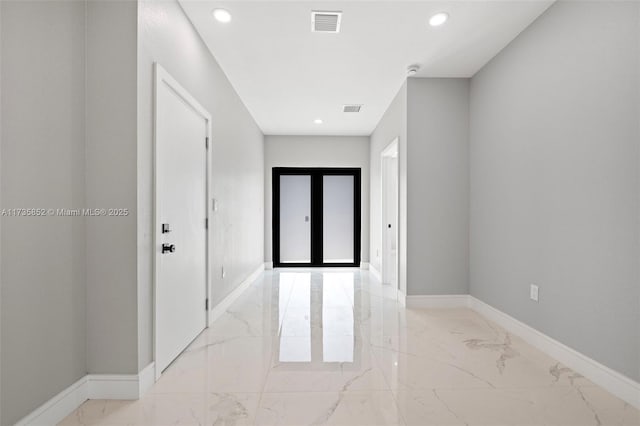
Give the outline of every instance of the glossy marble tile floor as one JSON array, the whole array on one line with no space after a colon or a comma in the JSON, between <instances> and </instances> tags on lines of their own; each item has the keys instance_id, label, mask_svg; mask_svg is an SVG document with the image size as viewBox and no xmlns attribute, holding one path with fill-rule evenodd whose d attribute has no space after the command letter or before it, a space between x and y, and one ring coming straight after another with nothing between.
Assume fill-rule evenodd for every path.
<instances>
[{"instance_id":1,"label":"glossy marble tile floor","mask_svg":"<svg viewBox=\"0 0 640 426\"><path fill-rule=\"evenodd\" d=\"M222 317L200 335L166 371L145 397L138 401L88 401L63 421L62 425L285 425L601 425L640 425L640 412L469 309L405 310L390 296L391 292L366 271L354 270L286 270L268 271L247 290Z\"/></svg>"}]
</instances>

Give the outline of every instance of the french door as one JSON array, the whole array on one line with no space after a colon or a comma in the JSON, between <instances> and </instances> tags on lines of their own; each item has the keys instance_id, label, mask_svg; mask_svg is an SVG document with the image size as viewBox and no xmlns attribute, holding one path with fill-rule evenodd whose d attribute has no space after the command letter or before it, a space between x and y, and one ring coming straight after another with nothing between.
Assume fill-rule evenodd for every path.
<instances>
[{"instance_id":1,"label":"french door","mask_svg":"<svg viewBox=\"0 0 640 426\"><path fill-rule=\"evenodd\" d=\"M361 172L359 168L293 168L275 167L273 171L273 259L275 267L337 267L341 266L352 267L360 265Z\"/></svg>"}]
</instances>

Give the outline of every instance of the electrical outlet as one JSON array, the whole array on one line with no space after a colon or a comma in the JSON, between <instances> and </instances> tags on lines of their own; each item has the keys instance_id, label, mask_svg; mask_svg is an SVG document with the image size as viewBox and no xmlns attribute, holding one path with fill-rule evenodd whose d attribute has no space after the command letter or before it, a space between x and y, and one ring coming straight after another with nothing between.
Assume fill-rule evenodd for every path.
<instances>
[{"instance_id":1,"label":"electrical outlet","mask_svg":"<svg viewBox=\"0 0 640 426\"><path fill-rule=\"evenodd\" d=\"M221 269L221 277L223 280L226 276L226 272L224 266Z\"/></svg>"},{"instance_id":2,"label":"electrical outlet","mask_svg":"<svg viewBox=\"0 0 640 426\"><path fill-rule=\"evenodd\" d=\"M534 301L538 302L539 298L539 287L536 285L535 284L531 284L530 287L530 299Z\"/></svg>"}]
</instances>

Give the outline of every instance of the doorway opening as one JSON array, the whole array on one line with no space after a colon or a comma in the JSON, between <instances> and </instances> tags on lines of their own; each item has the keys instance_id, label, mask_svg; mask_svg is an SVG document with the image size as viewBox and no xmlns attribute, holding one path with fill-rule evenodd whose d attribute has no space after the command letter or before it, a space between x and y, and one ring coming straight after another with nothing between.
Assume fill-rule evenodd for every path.
<instances>
[{"instance_id":1,"label":"doorway opening","mask_svg":"<svg viewBox=\"0 0 640 426\"><path fill-rule=\"evenodd\" d=\"M390 285L394 289L398 289L399 281L398 277L399 267L398 242L399 236L398 228L399 214L399 157L398 153L399 149L397 137L381 152L381 160L382 220L382 256L381 263L383 284Z\"/></svg>"},{"instance_id":2,"label":"doorway opening","mask_svg":"<svg viewBox=\"0 0 640 426\"><path fill-rule=\"evenodd\" d=\"M361 170L357 168L296 168L274 167L272 171L273 177L273 259L275 267L360 267L361 233Z\"/></svg>"}]
</instances>

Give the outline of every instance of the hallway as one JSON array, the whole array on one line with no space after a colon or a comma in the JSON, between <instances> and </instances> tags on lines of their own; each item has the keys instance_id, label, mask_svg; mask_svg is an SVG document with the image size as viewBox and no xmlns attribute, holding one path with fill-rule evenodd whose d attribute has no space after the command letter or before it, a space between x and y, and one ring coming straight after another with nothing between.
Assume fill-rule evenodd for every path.
<instances>
[{"instance_id":1,"label":"hallway","mask_svg":"<svg viewBox=\"0 0 640 426\"><path fill-rule=\"evenodd\" d=\"M65 425L185 424L232 425L473 425L523 424L567 425L640 425L640 412L468 309L406 310L394 300L393 293L365 270L347 269L283 270L266 271L213 325L204 331L166 371L150 391L139 401L87 401L60 424Z\"/></svg>"}]
</instances>

